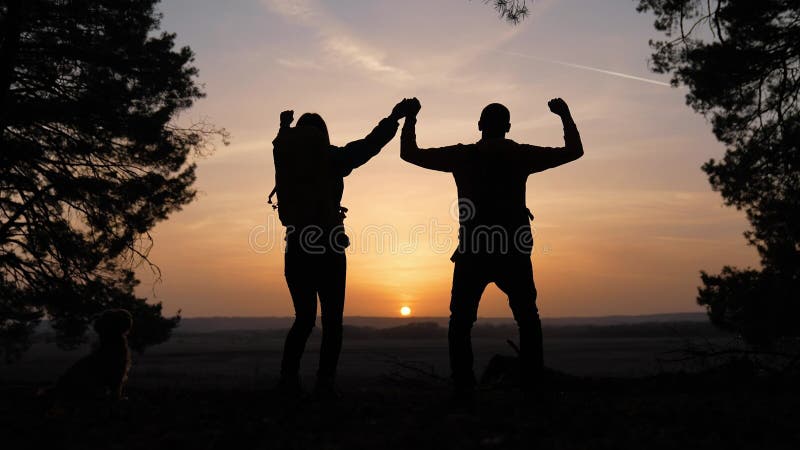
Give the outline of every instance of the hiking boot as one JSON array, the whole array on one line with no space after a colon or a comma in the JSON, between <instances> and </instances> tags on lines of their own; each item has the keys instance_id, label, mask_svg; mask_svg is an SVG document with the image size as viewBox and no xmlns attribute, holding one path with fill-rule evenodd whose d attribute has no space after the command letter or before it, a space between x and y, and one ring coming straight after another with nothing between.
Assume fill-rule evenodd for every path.
<instances>
[{"instance_id":1,"label":"hiking boot","mask_svg":"<svg viewBox=\"0 0 800 450\"><path fill-rule=\"evenodd\" d=\"M476 405L476 394L474 386L456 386L452 392L448 402L450 408L453 412L470 413L474 412Z\"/></svg>"},{"instance_id":2,"label":"hiking boot","mask_svg":"<svg viewBox=\"0 0 800 450\"><path fill-rule=\"evenodd\" d=\"M277 387L280 397L286 400L299 400L305 395L299 375L286 376L282 375L280 379Z\"/></svg>"}]
</instances>

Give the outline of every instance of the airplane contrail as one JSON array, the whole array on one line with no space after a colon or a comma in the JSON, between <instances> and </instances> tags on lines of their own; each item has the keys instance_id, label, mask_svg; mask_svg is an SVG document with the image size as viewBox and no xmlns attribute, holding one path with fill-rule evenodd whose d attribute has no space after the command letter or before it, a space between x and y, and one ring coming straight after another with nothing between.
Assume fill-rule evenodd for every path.
<instances>
[{"instance_id":1,"label":"airplane contrail","mask_svg":"<svg viewBox=\"0 0 800 450\"><path fill-rule=\"evenodd\" d=\"M669 83L651 79L613 71L567 62L558 60L548 59L511 51L495 50L496 52L519 57L570 67L585 70L592 71L622 78L634 80L662 86L671 87Z\"/></svg>"}]
</instances>

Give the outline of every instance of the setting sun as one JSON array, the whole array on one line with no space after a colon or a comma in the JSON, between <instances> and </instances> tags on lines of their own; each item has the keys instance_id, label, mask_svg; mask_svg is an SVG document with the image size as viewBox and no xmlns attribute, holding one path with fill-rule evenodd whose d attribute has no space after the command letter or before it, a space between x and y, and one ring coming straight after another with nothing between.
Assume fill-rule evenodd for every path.
<instances>
[{"instance_id":1,"label":"setting sun","mask_svg":"<svg viewBox=\"0 0 800 450\"><path fill-rule=\"evenodd\" d=\"M402 308L401 306L400 312L401 316L410 316L411 312L411 308L407 306L403 306Z\"/></svg>"}]
</instances>

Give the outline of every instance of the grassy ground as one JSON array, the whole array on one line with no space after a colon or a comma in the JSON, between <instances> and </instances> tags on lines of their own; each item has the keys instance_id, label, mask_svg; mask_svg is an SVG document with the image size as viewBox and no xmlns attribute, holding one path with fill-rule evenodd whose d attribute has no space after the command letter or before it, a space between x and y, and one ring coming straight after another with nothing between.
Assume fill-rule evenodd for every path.
<instances>
[{"instance_id":1,"label":"grassy ground","mask_svg":"<svg viewBox=\"0 0 800 450\"><path fill-rule=\"evenodd\" d=\"M155 449L267 448L272 449L460 449L483 448L607 449L678 449L719 448L800 449L800 393L785 388L789 383L756 382L719 384L712 379L694 376L659 376L636 379L609 379L573 378L561 384L558 401L549 409L525 404L515 390L498 389L481 391L475 411L467 412L449 407L446 384L422 378L388 378L368 380L343 380L343 398L333 406L309 402L291 406L283 405L276 393L268 389L131 388L129 399L112 410L94 408L56 417L47 417L43 404L33 398L34 387L22 385L2 387L0 409L4 449L50 448Z\"/></svg>"},{"instance_id":2,"label":"grassy ground","mask_svg":"<svg viewBox=\"0 0 800 450\"><path fill-rule=\"evenodd\" d=\"M666 365L657 358L685 344L678 338L551 338L545 341L546 362L559 371L551 374L550 386L560 394L552 407L524 403L518 391L511 389L482 389L474 412L452 409L448 403L446 338L347 340L340 364L342 400L334 405L306 402L287 408L273 390L280 359L282 336L242 333L182 335L135 358L128 390L128 400L112 408L97 406L54 417L47 415L49 406L35 396L38 387L50 383L88 349L62 353L50 345L39 344L14 365L0 367L0 449L138 449L362 449L379 450L404 449L645 449L800 449L800 393L795 378L771 379L746 364L722 367ZM502 338L474 338L478 370L482 370L493 354L513 354ZM305 381L311 383L318 356L318 337L312 338L303 361Z\"/></svg>"}]
</instances>

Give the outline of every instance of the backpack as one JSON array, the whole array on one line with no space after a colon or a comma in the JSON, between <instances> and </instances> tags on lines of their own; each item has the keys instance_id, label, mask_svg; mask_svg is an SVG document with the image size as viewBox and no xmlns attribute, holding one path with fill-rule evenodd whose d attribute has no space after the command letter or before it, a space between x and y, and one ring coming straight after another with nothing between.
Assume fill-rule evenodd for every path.
<instances>
[{"instance_id":1,"label":"backpack","mask_svg":"<svg viewBox=\"0 0 800 450\"><path fill-rule=\"evenodd\" d=\"M275 187L270 195L269 201L272 205L272 196L277 195L278 202L272 207L278 210L279 218L283 225L296 227L314 225L324 228L341 223L339 201L334 196L334 188L335 178L332 170L330 148L326 135L318 129L311 127L293 127L281 131L273 142L273 154L275 169Z\"/></svg>"}]
</instances>

